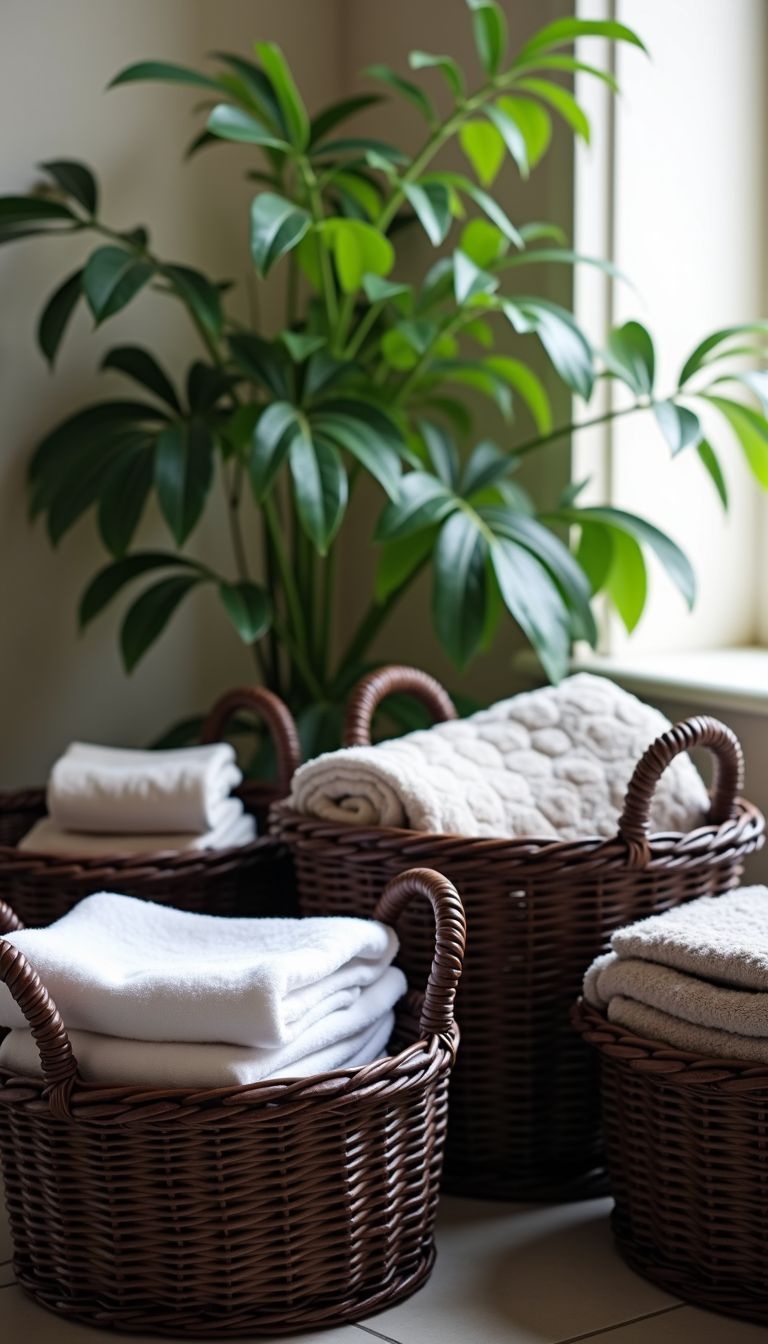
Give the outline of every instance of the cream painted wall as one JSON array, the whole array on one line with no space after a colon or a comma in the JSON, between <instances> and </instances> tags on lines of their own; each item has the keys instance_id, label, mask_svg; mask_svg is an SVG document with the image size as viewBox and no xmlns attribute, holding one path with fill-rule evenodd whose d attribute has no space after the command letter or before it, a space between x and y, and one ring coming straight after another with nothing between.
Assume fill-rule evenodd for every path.
<instances>
[{"instance_id":1,"label":"cream painted wall","mask_svg":"<svg viewBox=\"0 0 768 1344\"><path fill-rule=\"evenodd\" d=\"M36 439L59 418L91 399L126 391L124 379L95 374L102 352L111 345L133 341L153 345L176 370L197 350L180 311L157 296L144 296L90 339L86 315L79 314L52 378L32 339L37 316L50 291L86 254L87 243L37 239L0 250L0 402L3 430L0 464L0 621L4 634L0 671L0 786L15 786L43 779L52 758L72 736L143 744L175 719L204 707L222 688L252 676L250 660L208 593L194 598L132 678L124 677L116 650L116 613L108 614L79 639L75 624L76 599L103 556L88 518L53 553L40 526L31 529L26 517L25 467ZM195 90L147 84L103 92L112 74L132 61L153 56L197 65L205 52L218 48L247 52L254 37L275 38L287 48L310 105L335 96L342 79L338 0L41 0L4 0L0 9L0 193L26 192L35 181L34 163L54 157L82 157L99 171L108 218L123 228L142 221L151 224L155 249L162 255L241 280L247 272L247 184L239 179L248 151L223 145L182 166L179 153L194 131ZM208 516L191 546L230 563L222 517ZM144 528L143 543L166 545L165 533L156 521Z\"/></svg>"}]
</instances>

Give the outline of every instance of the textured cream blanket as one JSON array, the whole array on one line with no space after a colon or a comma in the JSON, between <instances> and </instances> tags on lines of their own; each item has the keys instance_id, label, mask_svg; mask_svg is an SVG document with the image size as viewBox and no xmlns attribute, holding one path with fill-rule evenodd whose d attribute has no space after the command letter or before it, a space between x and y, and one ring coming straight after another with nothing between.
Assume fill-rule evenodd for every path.
<instances>
[{"instance_id":1,"label":"textured cream blanket","mask_svg":"<svg viewBox=\"0 0 768 1344\"><path fill-rule=\"evenodd\" d=\"M406 827L414 830L488 837L538 837L568 840L614 836L631 772L647 746L670 725L662 714L603 677L579 673L558 685L511 697L464 720L442 724L370 747L356 747L325 754L299 768L294 778L290 802L298 811L330 821L360 825ZM652 804L652 831L688 831L704 823L709 805L706 789L690 759L680 755L662 776Z\"/></svg>"}]
</instances>

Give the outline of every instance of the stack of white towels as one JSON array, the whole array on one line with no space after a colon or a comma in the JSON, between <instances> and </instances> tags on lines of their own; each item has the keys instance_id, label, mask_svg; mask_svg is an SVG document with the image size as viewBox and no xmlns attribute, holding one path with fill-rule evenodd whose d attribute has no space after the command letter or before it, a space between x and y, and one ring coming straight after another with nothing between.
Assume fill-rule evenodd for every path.
<instances>
[{"instance_id":1,"label":"stack of white towels","mask_svg":"<svg viewBox=\"0 0 768 1344\"><path fill-rule=\"evenodd\" d=\"M753 885L716 897L705 897L616 931L611 940L611 952L597 958L585 975L584 999L631 1033L693 1053L768 1064L768 887Z\"/></svg>"},{"instance_id":2,"label":"stack of white towels","mask_svg":"<svg viewBox=\"0 0 768 1344\"><path fill-rule=\"evenodd\" d=\"M392 928L373 920L346 918L227 919L183 912L116 894L100 893L86 898L52 926L7 934L5 940L22 951L55 1001L68 1032L83 1080L108 1084L136 1084L158 1087L209 1088L249 1084L276 1077L303 1077L368 1063L384 1055L394 1024L394 1007L407 988L403 972L391 965L399 946ZM40 1076L39 1056L30 1028L6 985L0 983L0 1027L11 1028L0 1045L0 1067L26 1076Z\"/></svg>"},{"instance_id":3,"label":"stack of white towels","mask_svg":"<svg viewBox=\"0 0 768 1344\"><path fill-rule=\"evenodd\" d=\"M46 799L48 812L19 842L19 849L55 855L112 856L162 851L195 851L245 845L255 839L255 819L245 812L241 800L230 795L242 779L232 746L224 743L165 751L140 751L73 742L56 762L49 776Z\"/></svg>"}]
</instances>

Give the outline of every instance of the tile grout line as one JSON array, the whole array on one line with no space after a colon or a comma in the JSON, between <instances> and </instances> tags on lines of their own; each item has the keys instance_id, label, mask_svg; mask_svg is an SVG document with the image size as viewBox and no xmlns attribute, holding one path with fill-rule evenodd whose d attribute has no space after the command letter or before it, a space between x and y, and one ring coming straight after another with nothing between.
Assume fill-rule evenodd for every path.
<instances>
[{"instance_id":1,"label":"tile grout line","mask_svg":"<svg viewBox=\"0 0 768 1344\"><path fill-rule=\"evenodd\" d=\"M556 1344L578 1344L582 1341L596 1339L625 1328L631 1325L672 1313L688 1305L682 1301L671 1306L620 1321L608 1326L564 1338L556 1342Z\"/></svg>"}]
</instances>

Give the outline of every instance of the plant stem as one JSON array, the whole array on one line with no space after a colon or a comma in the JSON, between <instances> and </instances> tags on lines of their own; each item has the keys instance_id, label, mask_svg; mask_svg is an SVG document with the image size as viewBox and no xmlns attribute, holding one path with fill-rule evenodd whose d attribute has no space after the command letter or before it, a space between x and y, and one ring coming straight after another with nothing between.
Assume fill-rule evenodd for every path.
<instances>
[{"instance_id":1,"label":"plant stem","mask_svg":"<svg viewBox=\"0 0 768 1344\"><path fill-rule=\"evenodd\" d=\"M294 576L283 542L279 520L272 500L268 497L263 504L263 511L281 580L290 624L279 636L289 644L296 665L310 693L321 701L324 697L323 689L308 660L306 622Z\"/></svg>"},{"instance_id":2,"label":"plant stem","mask_svg":"<svg viewBox=\"0 0 768 1344\"><path fill-rule=\"evenodd\" d=\"M427 563L426 556L400 586L391 593L384 601L371 603L342 655L330 692L332 699L343 679L345 670L354 668L367 650L381 627L390 615L392 610L404 594L412 585Z\"/></svg>"},{"instance_id":3,"label":"plant stem","mask_svg":"<svg viewBox=\"0 0 768 1344\"><path fill-rule=\"evenodd\" d=\"M579 422L574 422L558 427L545 435L536 437L526 441L522 444L511 449L511 456L516 457L524 456L563 437L580 432L582 430L600 425L639 411L649 409L652 403L650 399L646 401L638 401L631 406L617 410L613 410L587 420Z\"/></svg>"},{"instance_id":4,"label":"plant stem","mask_svg":"<svg viewBox=\"0 0 768 1344\"><path fill-rule=\"evenodd\" d=\"M322 281L323 293L329 327L329 335L333 338L339 317L336 289L329 255L322 239L318 238L317 242ZM305 184L310 211L315 225L321 224L325 217L321 195L314 171L308 160L302 156L298 161L298 166Z\"/></svg>"}]
</instances>

